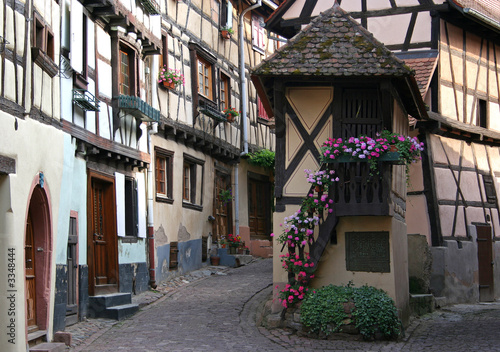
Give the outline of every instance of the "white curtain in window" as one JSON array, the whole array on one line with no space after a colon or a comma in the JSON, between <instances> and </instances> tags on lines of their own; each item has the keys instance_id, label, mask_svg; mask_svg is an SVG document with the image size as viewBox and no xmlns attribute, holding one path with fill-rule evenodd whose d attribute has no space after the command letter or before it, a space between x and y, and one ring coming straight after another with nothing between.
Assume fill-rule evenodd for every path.
<instances>
[{"instance_id":1,"label":"white curtain in window","mask_svg":"<svg viewBox=\"0 0 500 352\"><path fill-rule=\"evenodd\" d=\"M115 181L116 203L117 229L117 235L122 237L126 235L125 226L125 175L121 174L122 173L115 172Z\"/></svg>"}]
</instances>

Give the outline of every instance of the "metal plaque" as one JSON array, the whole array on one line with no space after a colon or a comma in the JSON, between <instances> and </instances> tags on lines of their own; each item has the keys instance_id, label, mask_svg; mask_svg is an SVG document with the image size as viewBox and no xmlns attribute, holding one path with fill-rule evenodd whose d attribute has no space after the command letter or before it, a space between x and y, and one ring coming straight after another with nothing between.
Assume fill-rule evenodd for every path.
<instances>
[{"instance_id":1,"label":"metal plaque","mask_svg":"<svg viewBox=\"0 0 500 352\"><path fill-rule=\"evenodd\" d=\"M348 232L345 234L346 242L346 270L351 271L376 272L390 272L390 257L389 236L389 232Z\"/></svg>"}]
</instances>

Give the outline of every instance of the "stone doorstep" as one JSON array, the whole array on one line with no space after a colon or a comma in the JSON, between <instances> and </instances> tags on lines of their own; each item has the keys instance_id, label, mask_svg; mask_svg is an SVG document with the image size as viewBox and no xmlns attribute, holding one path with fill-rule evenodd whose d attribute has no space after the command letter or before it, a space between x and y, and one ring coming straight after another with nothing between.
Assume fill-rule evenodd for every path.
<instances>
[{"instance_id":1,"label":"stone doorstep","mask_svg":"<svg viewBox=\"0 0 500 352\"><path fill-rule=\"evenodd\" d=\"M30 352L62 352L66 351L66 345L63 343L49 343L45 342L47 343L42 343L34 346L29 349Z\"/></svg>"}]
</instances>

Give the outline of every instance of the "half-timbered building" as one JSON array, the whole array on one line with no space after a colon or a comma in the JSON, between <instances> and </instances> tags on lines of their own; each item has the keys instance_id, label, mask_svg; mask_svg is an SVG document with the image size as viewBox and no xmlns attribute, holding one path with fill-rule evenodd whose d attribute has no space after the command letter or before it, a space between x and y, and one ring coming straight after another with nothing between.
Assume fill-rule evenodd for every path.
<instances>
[{"instance_id":1,"label":"half-timbered building","mask_svg":"<svg viewBox=\"0 0 500 352\"><path fill-rule=\"evenodd\" d=\"M50 334L54 307L54 269L57 234L60 228L58 221L62 192L64 135L62 129L60 105L59 62L60 4L56 1L3 1L0 12L0 178L0 246L2 261L0 279L0 296L2 303L0 308L1 324L5 327L0 337L0 349L6 351L26 351L27 342Z\"/></svg>"},{"instance_id":2,"label":"half-timbered building","mask_svg":"<svg viewBox=\"0 0 500 352\"><path fill-rule=\"evenodd\" d=\"M54 252L56 261L55 296L53 314L53 332L63 330L67 326L87 317L108 317L119 319L135 311L139 308L131 304L131 295L148 289L149 280L146 231L146 202L147 170L150 163L148 126L159 121L160 114L152 94L156 79L152 77L152 55L160 54L161 40L159 5L154 1L110 1L102 2L69 0L61 2L61 10L57 14L61 21L59 68L61 125L64 135L64 154L61 202L57 221L60 227Z\"/></svg>"},{"instance_id":3,"label":"half-timbered building","mask_svg":"<svg viewBox=\"0 0 500 352\"><path fill-rule=\"evenodd\" d=\"M498 196L499 188L498 178L499 96L498 36L500 29L500 6L497 1L483 0L410 0L372 1L360 0L356 1L338 1L344 9L415 71L421 95L427 105L429 120L417 122L411 120L416 135L426 144L422 165L413 166L408 195L406 220L408 228L410 251L410 275L418 293L430 293L448 303L492 300L500 296L500 271L496 270L500 257L497 243L499 228ZM294 35L330 4L325 1L286 0L268 21L267 28L288 38Z\"/></svg>"},{"instance_id":4,"label":"half-timbered building","mask_svg":"<svg viewBox=\"0 0 500 352\"><path fill-rule=\"evenodd\" d=\"M159 84L155 92L162 118L152 138L154 225L151 235L154 240L154 273L156 281L161 282L171 276L198 268L207 260L208 248L213 248L230 234L240 235L252 254L266 257L272 254L271 230L272 188L272 170L249 164L245 159L248 153L263 149L274 150L273 122L267 115L248 76L248 68L254 66L275 49L279 42L266 36L263 22L278 5L271 1L246 1L213 0L209 1L166 1L162 17L162 33L163 51L152 71L156 76L161 68L171 68L184 76L185 83L171 89ZM225 116L224 110L231 107L240 113L233 121ZM230 191L232 199L221 199L220 194L224 191ZM231 30L232 34L222 34L222 28Z\"/></svg>"},{"instance_id":5,"label":"half-timbered building","mask_svg":"<svg viewBox=\"0 0 500 352\"><path fill-rule=\"evenodd\" d=\"M409 129L408 114L420 119L426 117L426 112L411 70L336 4L317 17L272 56L254 69L254 81L275 119L277 136L274 231L277 237L284 230L279 224L296 211L304 198L313 193L304 177L304 170L333 169L340 180L328 196L333 200L332 212L322 216L313 241L303 250L311 255L312 265L317 268L311 283L314 288L330 284L345 285L350 282L356 285L369 284L386 290L395 301L404 322L408 322L409 310L406 229L406 188L404 167L381 162L379 175L372 174L367 162L351 162L328 165L320 163L320 147L329 138L349 139L363 134L376 139L376 133L385 129L406 135ZM274 243L274 283L280 291L287 281L279 256L284 246ZM287 249L291 253L297 253L293 244Z\"/></svg>"}]
</instances>

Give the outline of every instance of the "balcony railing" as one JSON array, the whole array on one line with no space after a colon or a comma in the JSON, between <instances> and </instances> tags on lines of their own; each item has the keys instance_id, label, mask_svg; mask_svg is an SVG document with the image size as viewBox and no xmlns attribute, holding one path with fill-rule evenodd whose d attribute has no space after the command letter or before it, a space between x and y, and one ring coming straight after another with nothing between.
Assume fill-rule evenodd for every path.
<instances>
[{"instance_id":1,"label":"balcony railing","mask_svg":"<svg viewBox=\"0 0 500 352\"><path fill-rule=\"evenodd\" d=\"M88 111L100 111L99 108L99 100L95 98L95 96L86 90L82 89L73 89L73 102L83 110Z\"/></svg>"},{"instance_id":2,"label":"balcony railing","mask_svg":"<svg viewBox=\"0 0 500 352\"><path fill-rule=\"evenodd\" d=\"M371 170L368 162L342 162L329 164L329 168L335 170L336 174L339 178L339 181L335 183L330 196L333 197L335 207L334 211L337 216L354 216L379 215L377 216L389 215L391 200L390 193L392 164L387 162L378 162L377 171Z\"/></svg>"},{"instance_id":3,"label":"balcony railing","mask_svg":"<svg viewBox=\"0 0 500 352\"><path fill-rule=\"evenodd\" d=\"M160 111L155 109L141 99L134 96L121 95L117 97L118 103L118 108L127 112L131 115L143 121L150 122L160 122Z\"/></svg>"},{"instance_id":4,"label":"balcony railing","mask_svg":"<svg viewBox=\"0 0 500 352\"><path fill-rule=\"evenodd\" d=\"M146 12L152 15L159 15L161 12L159 3L155 0L141 0L141 2Z\"/></svg>"}]
</instances>

